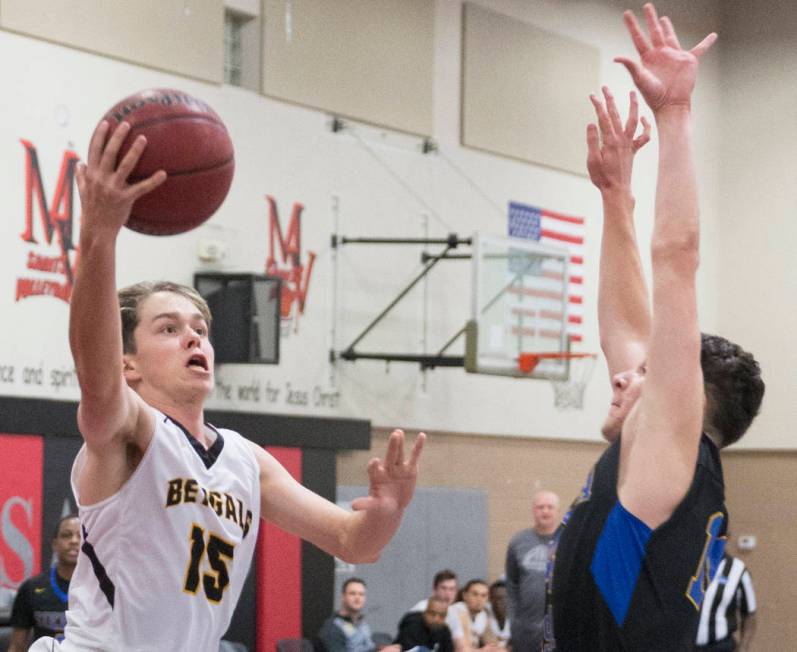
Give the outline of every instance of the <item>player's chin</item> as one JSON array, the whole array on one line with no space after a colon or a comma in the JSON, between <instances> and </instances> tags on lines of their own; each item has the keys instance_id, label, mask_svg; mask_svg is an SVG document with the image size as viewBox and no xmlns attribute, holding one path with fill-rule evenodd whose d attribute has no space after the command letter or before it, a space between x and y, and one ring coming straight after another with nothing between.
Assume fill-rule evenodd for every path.
<instances>
[{"instance_id":1,"label":"player's chin","mask_svg":"<svg viewBox=\"0 0 797 652\"><path fill-rule=\"evenodd\" d=\"M190 380L190 392L194 395L200 396L204 399L209 397L215 388L215 383L212 371L210 374L206 374L201 377L195 377Z\"/></svg>"},{"instance_id":2,"label":"player's chin","mask_svg":"<svg viewBox=\"0 0 797 652\"><path fill-rule=\"evenodd\" d=\"M622 424L622 420L610 417L604 422L604 423L601 429L601 435L607 442L612 443L617 440L620 434Z\"/></svg>"}]
</instances>

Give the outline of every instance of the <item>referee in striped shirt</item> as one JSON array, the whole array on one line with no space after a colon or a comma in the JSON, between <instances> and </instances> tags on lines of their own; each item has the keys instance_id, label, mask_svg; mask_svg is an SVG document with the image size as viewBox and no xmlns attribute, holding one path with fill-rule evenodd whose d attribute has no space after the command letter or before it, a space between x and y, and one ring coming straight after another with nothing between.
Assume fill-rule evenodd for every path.
<instances>
[{"instance_id":1,"label":"referee in striped shirt","mask_svg":"<svg viewBox=\"0 0 797 652\"><path fill-rule=\"evenodd\" d=\"M717 652L748 652L755 630L756 599L750 575L743 562L726 553L719 565L716 573L705 594L700 616L696 645L695 650ZM738 646L734 636L738 624L739 630L739 639Z\"/></svg>"}]
</instances>

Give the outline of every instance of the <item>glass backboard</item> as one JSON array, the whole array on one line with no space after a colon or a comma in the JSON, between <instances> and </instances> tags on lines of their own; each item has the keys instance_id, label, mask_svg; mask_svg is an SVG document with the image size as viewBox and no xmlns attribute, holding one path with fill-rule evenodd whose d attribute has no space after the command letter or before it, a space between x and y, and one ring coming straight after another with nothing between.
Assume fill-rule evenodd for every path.
<instances>
[{"instance_id":1,"label":"glass backboard","mask_svg":"<svg viewBox=\"0 0 797 652\"><path fill-rule=\"evenodd\" d=\"M531 373L523 373L518 366L520 353L562 353L568 350L567 328L568 320L568 273L569 253L565 250L523 239L476 234L473 240L472 314L466 330L466 370L470 372L554 380L567 378L569 371L568 359L542 358Z\"/></svg>"}]
</instances>

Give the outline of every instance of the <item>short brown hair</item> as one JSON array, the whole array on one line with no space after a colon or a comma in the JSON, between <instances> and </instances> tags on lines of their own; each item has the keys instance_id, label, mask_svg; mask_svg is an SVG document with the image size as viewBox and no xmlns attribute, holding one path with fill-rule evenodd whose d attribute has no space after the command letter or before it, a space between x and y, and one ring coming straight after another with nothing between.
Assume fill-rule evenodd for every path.
<instances>
[{"instance_id":1,"label":"short brown hair","mask_svg":"<svg viewBox=\"0 0 797 652\"><path fill-rule=\"evenodd\" d=\"M703 371L705 392L707 401L704 419L704 430L713 435L721 448L730 445L742 437L759 411L765 391L765 384L761 376L760 366L753 356L738 345L720 336L701 333L701 366Z\"/></svg>"},{"instance_id":2,"label":"short brown hair","mask_svg":"<svg viewBox=\"0 0 797 652\"><path fill-rule=\"evenodd\" d=\"M139 322L138 310L141 303L152 294L159 292L171 292L183 296L196 306L209 328L212 320L210 310L206 301L194 288L167 281L157 281L153 282L141 282L118 290L118 296L122 326L123 353L136 353L134 332Z\"/></svg>"}]
</instances>

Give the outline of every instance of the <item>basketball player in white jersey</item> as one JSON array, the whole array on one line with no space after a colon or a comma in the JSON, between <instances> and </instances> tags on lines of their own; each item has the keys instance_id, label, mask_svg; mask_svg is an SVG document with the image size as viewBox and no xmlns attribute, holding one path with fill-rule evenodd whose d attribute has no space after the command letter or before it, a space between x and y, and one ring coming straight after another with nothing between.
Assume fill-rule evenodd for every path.
<instances>
[{"instance_id":1,"label":"basketball player in white jersey","mask_svg":"<svg viewBox=\"0 0 797 652\"><path fill-rule=\"evenodd\" d=\"M234 432L213 427L203 421L203 403L214 386L214 351L207 337L211 319L206 303L190 288L169 284L140 284L117 293L115 285L115 251L117 235L128 218L133 201L165 181L164 171L132 185L126 181L147 144L141 135L117 166L117 154L129 128L124 122L108 139L109 124L102 122L91 141L86 164L76 171L82 206L80 242L81 260L72 295L69 336L81 389L78 423L85 442L75 461L71 478L79 509L82 533L81 553L71 587L64 642L40 639L33 650L128 652L216 652L228 626L252 558L261 516L350 563L375 561L400 524L403 512L413 494L424 434L418 436L408 460L403 459L404 434L397 430L391 435L385 460L374 459L369 463L370 495L353 503L354 512L348 512L304 488L268 453Z\"/></svg>"}]
</instances>

